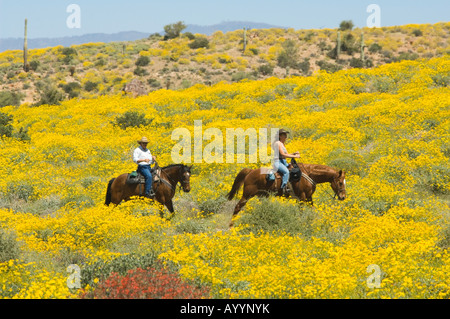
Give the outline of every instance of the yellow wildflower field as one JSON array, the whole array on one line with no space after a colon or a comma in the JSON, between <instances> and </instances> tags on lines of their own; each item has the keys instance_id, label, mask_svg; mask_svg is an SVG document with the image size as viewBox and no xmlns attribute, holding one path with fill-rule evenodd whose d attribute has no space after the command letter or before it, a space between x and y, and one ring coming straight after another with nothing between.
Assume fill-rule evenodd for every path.
<instances>
[{"instance_id":1,"label":"yellow wildflower field","mask_svg":"<svg viewBox=\"0 0 450 319\"><path fill-rule=\"evenodd\" d=\"M67 266L75 264L81 268L81 281L94 264L111 262L123 256L154 254L168 265L174 266L185 279L208 285L214 298L450 298L450 228L449 219L450 169L450 55L438 58L387 64L374 69L352 69L333 73L319 72L310 77L271 78L260 81L242 81L234 84L220 83L210 87L199 85L181 91L159 90L135 99L121 95L86 99L73 99L56 105L5 107L0 111L13 117L13 128L27 130L30 141L4 137L0 140L0 228L6 234L12 234L18 249L10 258L0 262L0 298L78 298L77 289L69 286ZM228 202L225 198L238 172L244 167L256 167L268 165L260 162L250 163L248 153L244 164L224 160L220 163L197 162L191 153L191 193L176 192L174 200L175 214L173 218L159 217L163 208L147 200L133 200L114 207L104 206L107 182L112 178L136 169L131 156L137 140L145 135L151 141L149 147L161 166L172 164L172 151L179 141L171 137L174 130L184 128L194 136L194 121L201 121L202 132L215 127L225 136L227 128L284 128L292 133L286 146L289 152L300 151L300 162L326 165L346 171L348 199L336 202L329 184L318 185L312 208L292 199L271 198L252 199L238 216L233 229L228 227L236 201ZM122 129L115 122L127 112L145 114L147 125ZM102 279L93 274L89 286ZM203 136L203 151L211 140Z\"/></svg>"}]
</instances>

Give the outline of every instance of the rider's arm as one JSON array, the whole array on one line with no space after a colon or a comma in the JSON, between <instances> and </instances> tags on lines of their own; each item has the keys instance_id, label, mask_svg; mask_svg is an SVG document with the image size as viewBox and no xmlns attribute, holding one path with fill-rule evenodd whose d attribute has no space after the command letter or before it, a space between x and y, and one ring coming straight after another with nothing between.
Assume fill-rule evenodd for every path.
<instances>
[{"instance_id":1,"label":"rider's arm","mask_svg":"<svg viewBox=\"0 0 450 319\"><path fill-rule=\"evenodd\" d=\"M280 142L278 142L279 152L280 155L286 158L299 158L299 153L297 152L293 154L288 153L284 152L284 150L282 146L282 143Z\"/></svg>"},{"instance_id":2,"label":"rider's arm","mask_svg":"<svg viewBox=\"0 0 450 319\"><path fill-rule=\"evenodd\" d=\"M147 162L151 161L149 159L145 159L141 158L142 152L139 148L136 148L133 154L133 161L137 164L138 164L142 162Z\"/></svg>"}]
</instances>

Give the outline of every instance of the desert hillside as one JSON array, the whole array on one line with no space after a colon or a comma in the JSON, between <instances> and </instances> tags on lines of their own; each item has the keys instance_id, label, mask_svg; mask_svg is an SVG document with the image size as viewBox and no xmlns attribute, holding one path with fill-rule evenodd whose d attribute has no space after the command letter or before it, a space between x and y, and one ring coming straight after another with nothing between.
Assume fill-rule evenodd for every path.
<instances>
[{"instance_id":1,"label":"desert hillside","mask_svg":"<svg viewBox=\"0 0 450 319\"><path fill-rule=\"evenodd\" d=\"M138 41L90 44L29 50L29 72L23 71L23 52L19 50L0 53L0 106L23 103L38 104L54 103L73 98L91 98L97 96L121 94L128 83L126 91L135 96L163 88L175 90L187 88L197 84L213 85L222 81L233 83L244 79L259 80L274 76L280 78L293 75L308 76L319 70L330 72L357 67L372 68L388 63L423 58L439 57L450 51L450 23L439 23L432 25L411 25L392 27L354 29L340 31L340 52L339 57L336 49L339 29L302 30L286 29L267 29L241 30L225 33L217 32L210 36L186 33L177 38L166 40L161 36L153 35Z\"/></svg>"}]
</instances>

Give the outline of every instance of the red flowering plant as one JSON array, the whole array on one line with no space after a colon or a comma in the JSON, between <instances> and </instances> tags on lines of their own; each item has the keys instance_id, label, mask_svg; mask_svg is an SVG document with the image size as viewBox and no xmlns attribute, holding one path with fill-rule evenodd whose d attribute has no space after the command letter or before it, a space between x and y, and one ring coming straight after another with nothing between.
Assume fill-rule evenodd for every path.
<instances>
[{"instance_id":1,"label":"red flowering plant","mask_svg":"<svg viewBox=\"0 0 450 319\"><path fill-rule=\"evenodd\" d=\"M145 269L139 268L130 270L123 276L115 272L111 273L109 277L98 283L92 291L86 291L81 294L81 299L175 299L204 299L209 298L209 288L205 287L201 288L186 282L176 273L172 272L165 268L152 268Z\"/></svg>"}]
</instances>

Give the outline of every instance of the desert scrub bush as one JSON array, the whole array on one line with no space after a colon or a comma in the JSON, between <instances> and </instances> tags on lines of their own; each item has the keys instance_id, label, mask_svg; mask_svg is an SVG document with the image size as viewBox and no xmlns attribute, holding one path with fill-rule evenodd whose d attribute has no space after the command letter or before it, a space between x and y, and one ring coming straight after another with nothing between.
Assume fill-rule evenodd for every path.
<instances>
[{"instance_id":1,"label":"desert scrub bush","mask_svg":"<svg viewBox=\"0 0 450 319\"><path fill-rule=\"evenodd\" d=\"M370 53L376 53L381 51L382 50L382 46L377 43L374 43L370 45L368 49Z\"/></svg>"},{"instance_id":2,"label":"desert scrub bush","mask_svg":"<svg viewBox=\"0 0 450 319\"><path fill-rule=\"evenodd\" d=\"M84 89L88 92L89 92L93 91L97 89L99 84L98 82L94 82L89 80L87 81L86 81L84 85Z\"/></svg>"},{"instance_id":3,"label":"desert scrub bush","mask_svg":"<svg viewBox=\"0 0 450 319\"><path fill-rule=\"evenodd\" d=\"M1 92L0 93L0 107L8 106L13 105L11 106L16 106L20 105L20 103L24 95L16 92L7 91L3 91Z\"/></svg>"},{"instance_id":4,"label":"desert scrub bush","mask_svg":"<svg viewBox=\"0 0 450 319\"><path fill-rule=\"evenodd\" d=\"M136 66L141 67L149 65L150 61L150 58L148 56L144 56L142 55L136 60L135 64Z\"/></svg>"},{"instance_id":5,"label":"desert scrub bush","mask_svg":"<svg viewBox=\"0 0 450 319\"><path fill-rule=\"evenodd\" d=\"M146 119L144 113L140 113L135 111L127 111L122 115L117 117L114 123L112 124L114 124L125 130L126 128L130 127L134 127L145 126L149 125L152 121L151 119Z\"/></svg>"},{"instance_id":6,"label":"desert scrub bush","mask_svg":"<svg viewBox=\"0 0 450 319\"><path fill-rule=\"evenodd\" d=\"M70 47L65 47L60 49L60 53L62 56L62 62L66 63L64 64L69 64L74 58L77 54L77 52L74 48Z\"/></svg>"},{"instance_id":7,"label":"desert scrub bush","mask_svg":"<svg viewBox=\"0 0 450 319\"><path fill-rule=\"evenodd\" d=\"M35 106L48 105L60 105L60 104L65 98L64 93L57 88L53 86L49 85L50 86L45 86L40 92L40 97L38 101L33 105Z\"/></svg>"},{"instance_id":8,"label":"desert scrub bush","mask_svg":"<svg viewBox=\"0 0 450 319\"><path fill-rule=\"evenodd\" d=\"M422 36L423 34L423 33L420 29L416 29L412 31L412 34L417 37Z\"/></svg>"},{"instance_id":9,"label":"desert scrub bush","mask_svg":"<svg viewBox=\"0 0 450 319\"><path fill-rule=\"evenodd\" d=\"M81 266L82 275L81 282L81 287L83 288L89 285L91 287L95 287L96 282L103 280L110 276L113 272L123 276L130 270L137 268L141 268L145 269L149 267L154 267L157 260L156 254L152 252L148 253L142 254L133 253L119 256L110 260L100 260Z\"/></svg>"},{"instance_id":10,"label":"desert scrub bush","mask_svg":"<svg viewBox=\"0 0 450 319\"><path fill-rule=\"evenodd\" d=\"M209 48L209 40L205 37L196 37L193 41L188 44L188 45L191 49L208 48Z\"/></svg>"},{"instance_id":11,"label":"desert scrub bush","mask_svg":"<svg viewBox=\"0 0 450 319\"><path fill-rule=\"evenodd\" d=\"M3 113L0 112L0 137L12 137L13 127L11 124L13 117L10 115Z\"/></svg>"},{"instance_id":12,"label":"desert scrub bush","mask_svg":"<svg viewBox=\"0 0 450 319\"><path fill-rule=\"evenodd\" d=\"M14 232L8 231L0 227L0 263L6 262L6 261L18 259L20 255L20 247Z\"/></svg>"},{"instance_id":13,"label":"desert scrub bush","mask_svg":"<svg viewBox=\"0 0 450 319\"><path fill-rule=\"evenodd\" d=\"M148 75L148 71L143 68L142 68L138 66L134 69L133 74L139 76L144 76Z\"/></svg>"},{"instance_id":14,"label":"desert scrub bush","mask_svg":"<svg viewBox=\"0 0 450 319\"><path fill-rule=\"evenodd\" d=\"M81 88L82 88L81 84L77 82L71 82L64 85L62 85L62 90L63 88L64 92L68 94L69 98L74 98L79 96Z\"/></svg>"},{"instance_id":15,"label":"desert scrub bush","mask_svg":"<svg viewBox=\"0 0 450 319\"><path fill-rule=\"evenodd\" d=\"M324 60L321 60L316 62L316 64L321 68L319 69L324 70L330 73L333 73L338 71L342 69L342 67L337 64L330 62L328 62Z\"/></svg>"},{"instance_id":16,"label":"desert scrub bush","mask_svg":"<svg viewBox=\"0 0 450 319\"><path fill-rule=\"evenodd\" d=\"M240 215L235 224L242 234L247 234L251 233L256 234L262 231L268 233L286 233L294 235L299 234L307 237L312 235L313 231L311 221L315 218L310 208L302 205L295 200L278 199L273 197L271 198L257 198L247 204L248 206Z\"/></svg>"},{"instance_id":17,"label":"desert scrub bush","mask_svg":"<svg viewBox=\"0 0 450 319\"><path fill-rule=\"evenodd\" d=\"M231 79L233 82L237 82L241 81L245 79L253 80L255 79L255 75L253 72L249 73L242 71L238 71L240 72L233 73L231 77Z\"/></svg>"},{"instance_id":18,"label":"desert scrub bush","mask_svg":"<svg viewBox=\"0 0 450 319\"><path fill-rule=\"evenodd\" d=\"M274 70L272 66L269 64L263 64L258 67L258 72L265 76L272 75Z\"/></svg>"},{"instance_id":19,"label":"desert scrub bush","mask_svg":"<svg viewBox=\"0 0 450 319\"><path fill-rule=\"evenodd\" d=\"M34 188L32 185L25 181L18 180L16 181L11 181L7 183L6 192L6 198L7 198L12 201L13 200L23 200L27 202L31 199L34 194Z\"/></svg>"}]
</instances>

